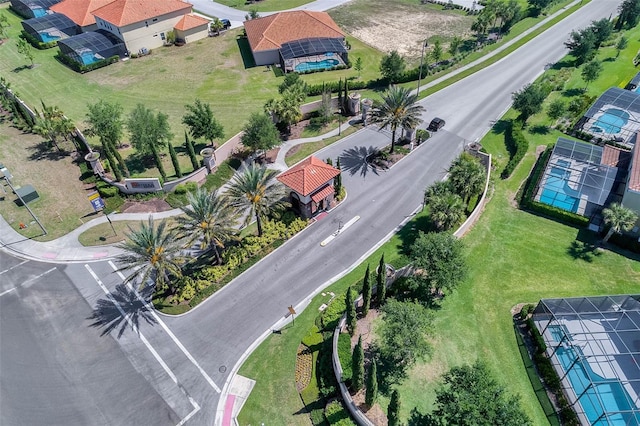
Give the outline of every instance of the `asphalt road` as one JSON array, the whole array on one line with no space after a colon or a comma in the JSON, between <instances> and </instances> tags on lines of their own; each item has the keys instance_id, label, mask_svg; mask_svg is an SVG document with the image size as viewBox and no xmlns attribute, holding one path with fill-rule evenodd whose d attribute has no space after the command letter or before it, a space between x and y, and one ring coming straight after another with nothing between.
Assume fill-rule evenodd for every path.
<instances>
[{"instance_id":1,"label":"asphalt road","mask_svg":"<svg viewBox=\"0 0 640 426\"><path fill-rule=\"evenodd\" d=\"M349 194L347 201L187 315L171 318L150 314L124 288L116 288L121 281L109 263L58 265L22 261L0 253L0 416L1 424L180 424L212 424L222 387L245 350L286 313L286 306L299 304L330 279L359 260L368 250L395 229L419 205L424 187L444 176L448 165L466 143L479 139L510 104L512 93L541 74L547 64L557 61L566 53L562 44L571 30L586 27L593 20L615 14L619 0L596 0L508 57L423 101L426 122L437 115L448 121L446 127L390 170L377 174L363 166L363 157L371 147L389 143L389 134L371 128L351 136L319 153L319 158L342 158L344 184ZM126 327L120 337L121 322L109 334L101 335L107 325L119 320L115 307L104 292L113 292L130 318L140 324L140 335ZM356 215L361 218L324 248L319 243ZM105 323L102 327L91 326L97 321Z\"/></svg>"}]
</instances>

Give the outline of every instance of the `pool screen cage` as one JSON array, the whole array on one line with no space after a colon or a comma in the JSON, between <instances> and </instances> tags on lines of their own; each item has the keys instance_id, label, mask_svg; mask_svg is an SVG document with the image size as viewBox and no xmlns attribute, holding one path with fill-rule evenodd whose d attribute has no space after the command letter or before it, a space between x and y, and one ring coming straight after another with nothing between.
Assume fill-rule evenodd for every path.
<instances>
[{"instance_id":1,"label":"pool screen cage","mask_svg":"<svg viewBox=\"0 0 640 426\"><path fill-rule=\"evenodd\" d=\"M334 59L338 61L338 65L345 65L348 60L347 51L344 40L340 38L307 38L284 43L279 50L282 69L286 71L293 71L298 64L305 62L319 62L326 60Z\"/></svg>"},{"instance_id":2,"label":"pool screen cage","mask_svg":"<svg viewBox=\"0 0 640 426\"><path fill-rule=\"evenodd\" d=\"M542 299L533 312L533 321L547 345L546 352L560 379L561 385L570 404L584 425L640 425L640 295L613 295L605 296L547 299Z\"/></svg>"},{"instance_id":3,"label":"pool screen cage","mask_svg":"<svg viewBox=\"0 0 640 426\"><path fill-rule=\"evenodd\" d=\"M535 200L547 204L568 210L586 217L591 217L595 214L599 213L603 206L612 200L609 198L615 196L614 186L623 182L626 171L602 163L604 148L593 144L562 138L558 138L542 177L538 183ZM576 199L576 205L574 210L569 209L565 204L567 199Z\"/></svg>"},{"instance_id":4,"label":"pool screen cage","mask_svg":"<svg viewBox=\"0 0 640 426\"><path fill-rule=\"evenodd\" d=\"M98 30L84 33L59 41L58 46L62 53L79 63L86 65L85 56L92 55L94 59L98 60L105 59L115 55L124 56L126 52L126 48L124 43L114 35L102 30Z\"/></svg>"},{"instance_id":5,"label":"pool screen cage","mask_svg":"<svg viewBox=\"0 0 640 426\"><path fill-rule=\"evenodd\" d=\"M71 36L76 35L81 33L81 28L74 22L65 15L57 13L53 13L37 18L33 18L22 21L22 25L25 31L34 37L42 41L44 41L41 34L46 34L50 37L55 38L65 38Z\"/></svg>"},{"instance_id":6,"label":"pool screen cage","mask_svg":"<svg viewBox=\"0 0 640 426\"><path fill-rule=\"evenodd\" d=\"M609 89L600 96L576 125L576 128L593 135L596 142L611 141L631 147L635 142L635 135L640 129L640 93L615 87ZM616 114L622 114L621 118Z\"/></svg>"},{"instance_id":7,"label":"pool screen cage","mask_svg":"<svg viewBox=\"0 0 640 426\"><path fill-rule=\"evenodd\" d=\"M17 13L23 17L28 19L43 16L46 14L48 9L52 6L60 2L62 0L11 0L10 5L13 10Z\"/></svg>"}]
</instances>

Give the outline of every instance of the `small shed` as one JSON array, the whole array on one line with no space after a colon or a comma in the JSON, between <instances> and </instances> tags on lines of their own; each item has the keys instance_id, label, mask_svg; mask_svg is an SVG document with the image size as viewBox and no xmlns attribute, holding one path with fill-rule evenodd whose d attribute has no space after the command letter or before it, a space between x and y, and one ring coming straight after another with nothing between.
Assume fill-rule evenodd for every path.
<instances>
[{"instance_id":1,"label":"small shed","mask_svg":"<svg viewBox=\"0 0 640 426\"><path fill-rule=\"evenodd\" d=\"M23 203L28 203L35 200L39 198L39 195L33 186L28 184L14 190L16 194L19 198L16 203L22 207Z\"/></svg>"},{"instance_id":2,"label":"small shed","mask_svg":"<svg viewBox=\"0 0 640 426\"><path fill-rule=\"evenodd\" d=\"M174 27L176 37L176 41L184 43L193 42L207 37L209 32L209 20L192 13L183 16Z\"/></svg>"},{"instance_id":3,"label":"small shed","mask_svg":"<svg viewBox=\"0 0 640 426\"><path fill-rule=\"evenodd\" d=\"M283 184L290 189L289 198L292 208L305 218L309 218L318 213L332 207L335 203L333 182L335 177L340 174L340 170L324 162L316 157L312 156L288 170L280 174L277 178Z\"/></svg>"}]
</instances>

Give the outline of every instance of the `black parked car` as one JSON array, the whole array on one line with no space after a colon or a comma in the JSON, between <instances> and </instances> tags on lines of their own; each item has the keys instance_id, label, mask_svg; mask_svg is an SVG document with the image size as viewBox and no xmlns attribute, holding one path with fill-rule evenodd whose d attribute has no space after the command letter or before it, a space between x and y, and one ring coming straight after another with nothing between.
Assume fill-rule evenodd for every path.
<instances>
[{"instance_id":1,"label":"black parked car","mask_svg":"<svg viewBox=\"0 0 640 426\"><path fill-rule=\"evenodd\" d=\"M431 131L436 132L443 127L444 127L445 123L443 119L436 117L430 123L427 129L427 130Z\"/></svg>"}]
</instances>

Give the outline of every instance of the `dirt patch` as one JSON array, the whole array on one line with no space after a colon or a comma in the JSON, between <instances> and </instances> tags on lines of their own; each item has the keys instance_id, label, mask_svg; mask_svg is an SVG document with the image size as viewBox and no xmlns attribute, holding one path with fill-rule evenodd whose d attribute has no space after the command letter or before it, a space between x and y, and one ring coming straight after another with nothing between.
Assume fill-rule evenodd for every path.
<instances>
[{"instance_id":1,"label":"dirt patch","mask_svg":"<svg viewBox=\"0 0 640 426\"><path fill-rule=\"evenodd\" d=\"M128 201L124 203L121 209L121 213L154 213L166 211L173 209L166 201L158 199L150 199L152 200L138 201Z\"/></svg>"},{"instance_id":2,"label":"dirt patch","mask_svg":"<svg viewBox=\"0 0 640 426\"><path fill-rule=\"evenodd\" d=\"M455 11L438 10L432 5L412 5L397 1L381 0L355 0L330 12L335 21L349 33L367 44L387 53L396 50L403 56L411 58L420 58L422 42L436 36L442 41L445 51L449 40L456 36L463 38L471 34L470 27L474 18Z\"/></svg>"},{"instance_id":3,"label":"dirt patch","mask_svg":"<svg viewBox=\"0 0 640 426\"><path fill-rule=\"evenodd\" d=\"M376 404L372 407L368 407L365 403L365 390L362 390L352 396L353 400L356 405L374 425L379 426L385 426L388 424L387 417L380 406Z\"/></svg>"}]
</instances>

